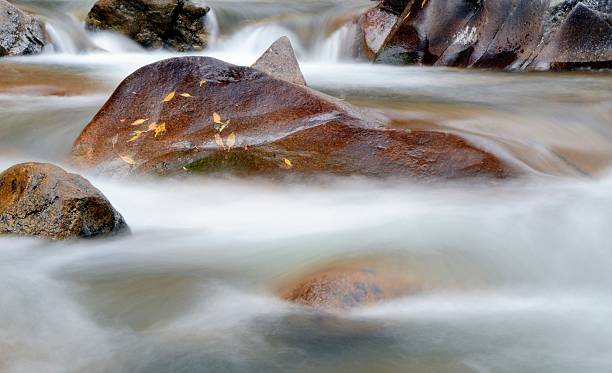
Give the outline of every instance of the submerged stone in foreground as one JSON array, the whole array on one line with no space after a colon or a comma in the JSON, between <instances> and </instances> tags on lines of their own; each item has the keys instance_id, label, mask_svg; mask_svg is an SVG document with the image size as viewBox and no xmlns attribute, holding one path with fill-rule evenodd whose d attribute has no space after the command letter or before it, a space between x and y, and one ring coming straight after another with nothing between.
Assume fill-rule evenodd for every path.
<instances>
[{"instance_id":1,"label":"submerged stone in foreground","mask_svg":"<svg viewBox=\"0 0 612 373\"><path fill-rule=\"evenodd\" d=\"M476 176L505 177L510 173L508 167L494 156L473 146L458 136L439 132L386 129L384 123L341 101L303 86L275 78L276 72L265 73L253 68L236 66L209 57L185 57L166 60L141 68L124 80L75 142L72 153L74 161L80 166L91 167L108 172L169 174L178 172L229 173L247 176L303 175L324 174L384 177L432 177L455 178Z\"/></svg>"},{"instance_id":2,"label":"submerged stone in foreground","mask_svg":"<svg viewBox=\"0 0 612 373\"><path fill-rule=\"evenodd\" d=\"M406 273L406 268L393 261L377 259L371 259L344 263L332 266L316 272L304 278L298 283L282 294L282 298L291 302L323 310L342 311L356 307L374 304L379 302L413 294L420 291L422 285Z\"/></svg>"},{"instance_id":3,"label":"submerged stone in foreground","mask_svg":"<svg viewBox=\"0 0 612 373\"><path fill-rule=\"evenodd\" d=\"M44 27L39 21L20 10L10 3L4 0L0 0L0 57L7 56L36 54L42 52L45 42Z\"/></svg>"},{"instance_id":4,"label":"submerged stone in foreground","mask_svg":"<svg viewBox=\"0 0 612 373\"><path fill-rule=\"evenodd\" d=\"M36 163L23 163L12 167L0 174L0 234L12 234L57 239L86 238L119 233L128 229L124 220L105 197L83 177L68 173L55 165Z\"/></svg>"}]
</instances>

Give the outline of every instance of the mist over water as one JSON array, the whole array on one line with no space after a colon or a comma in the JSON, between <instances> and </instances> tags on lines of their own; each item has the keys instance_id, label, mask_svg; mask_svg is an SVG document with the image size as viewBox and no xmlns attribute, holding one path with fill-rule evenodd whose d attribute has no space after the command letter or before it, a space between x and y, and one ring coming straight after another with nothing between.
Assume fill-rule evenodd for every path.
<instances>
[{"instance_id":1,"label":"mist over water","mask_svg":"<svg viewBox=\"0 0 612 373\"><path fill-rule=\"evenodd\" d=\"M609 236L612 223L612 75L608 73L512 73L372 65L352 59L350 51L356 35L349 22L351 13L371 4L367 1L212 1L214 46L201 54L248 66L278 37L290 35L309 86L378 112L394 126L413 129L433 129L457 133L513 164L521 173L516 179L497 183L481 181L424 184L416 181L331 178L303 185L255 179L214 178L129 180L84 174L126 218L133 235L106 240L55 242L9 237L0 237L0 372L148 372L270 371L493 372L612 372L612 244ZM0 170L23 161L51 161L73 171L67 159L73 141L121 81L137 68L174 54L146 51L117 35L87 33L80 23L93 1L22 1L16 2L50 19L55 46L41 55L0 60ZM358 309L342 316L323 315L280 301L277 290L298 274L334 260L375 255L405 258L428 290L416 296Z\"/></svg>"}]
</instances>

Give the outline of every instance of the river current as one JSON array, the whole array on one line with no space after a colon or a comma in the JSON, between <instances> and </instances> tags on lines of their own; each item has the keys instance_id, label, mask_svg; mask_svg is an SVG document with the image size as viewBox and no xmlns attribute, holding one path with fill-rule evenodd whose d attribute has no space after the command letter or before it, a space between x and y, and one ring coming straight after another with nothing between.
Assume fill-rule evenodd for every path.
<instances>
[{"instance_id":1,"label":"river current","mask_svg":"<svg viewBox=\"0 0 612 373\"><path fill-rule=\"evenodd\" d=\"M309 86L386 116L394 127L433 129L456 133L489 150L521 170L521 177L495 184L476 182L428 183L343 177L305 185L262 180L207 177L190 180L122 179L83 174L105 194L130 225L133 235L107 240L56 242L10 237L0 238L0 372L285 372L289 371L489 373L612 372L612 76L609 72L525 73L374 65L354 59L350 51L356 33L350 16L373 3L365 0L210 1L211 48L201 54L248 66L279 36L290 35ZM175 55L144 50L119 36L86 32L81 23L93 1L15 1L46 19L54 44L41 55L0 60L0 171L22 161L53 162L73 171L67 156L74 140L123 78L139 67ZM279 300L278 289L297 274L329 261L362 256L404 256L425 282L444 284L420 295L357 309L341 316L323 315Z\"/></svg>"}]
</instances>

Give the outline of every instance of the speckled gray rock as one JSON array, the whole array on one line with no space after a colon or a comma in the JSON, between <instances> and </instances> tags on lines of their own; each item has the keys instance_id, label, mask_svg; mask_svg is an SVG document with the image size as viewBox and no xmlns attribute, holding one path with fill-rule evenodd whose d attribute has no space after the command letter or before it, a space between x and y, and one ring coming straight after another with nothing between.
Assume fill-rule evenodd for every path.
<instances>
[{"instance_id":1,"label":"speckled gray rock","mask_svg":"<svg viewBox=\"0 0 612 373\"><path fill-rule=\"evenodd\" d=\"M276 78L298 85L307 85L303 76L289 38L285 36L279 39L271 45L269 49L252 65L252 68L268 74Z\"/></svg>"},{"instance_id":2,"label":"speckled gray rock","mask_svg":"<svg viewBox=\"0 0 612 373\"><path fill-rule=\"evenodd\" d=\"M45 35L43 27L39 21L23 12L13 5L4 0L0 0L0 56L9 56L35 54L41 52L45 43Z\"/></svg>"},{"instance_id":3,"label":"speckled gray rock","mask_svg":"<svg viewBox=\"0 0 612 373\"><path fill-rule=\"evenodd\" d=\"M12 167L0 174L0 234L12 234L57 239L84 238L115 234L129 231L123 218L103 195L83 177L69 173L54 165L37 163L23 163Z\"/></svg>"},{"instance_id":4,"label":"speckled gray rock","mask_svg":"<svg viewBox=\"0 0 612 373\"><path fill-rule=\"evenodd\" d=\"M166 48L181 51L203 50L207 45L208 32L205 25L204 18L211 9L188 0L98 0L90 11L86 21L87 27L93 30L106 30L124 34L137 42L144 47L151 49Z\"/></svg>"}]
</instances>

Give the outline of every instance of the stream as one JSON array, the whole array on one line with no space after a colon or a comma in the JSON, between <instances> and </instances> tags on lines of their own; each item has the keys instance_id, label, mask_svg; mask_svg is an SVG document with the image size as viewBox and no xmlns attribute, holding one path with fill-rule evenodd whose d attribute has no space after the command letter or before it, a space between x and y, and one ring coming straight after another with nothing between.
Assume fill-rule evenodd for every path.
<instances>
[{"instance_id":1,"label":"stream","mask_svg":"<svg viewBox=\"0 0 612 373\"><path fill-rule=\"evenodd\" d=\"M279 36L289 35L309 86L383 115L395 127L453 132L488 150L521 171L520 177L494 184L477 181L431 183L346 177L305 185L255 179L217 178L127 180L84 173L125 217L133 235L105 240L58 242L12 237L0 237L0 371L9 373L50 372L361 372L520 373L611 372L612 366L612 76L609 72L527 73L374 65L355 59L352 53L357 31L350 16L373 4L367 0L205 1L213 10L209 20L212 47L201 54L248 66ZM88 33L82 23L94 0L20 0L15 3L45 18L53 44L41 55L0 59L0 170L25 161L53 162L75 172L67 159L72 143L121 81L138 67L178 54L145 50L118 35ZM445 284L418 295L353 310L340 316L323 314L281 301L277 290L297 274L339 258L389 255L405 257L425 282Z\"/></svg>"}]
</instances>

